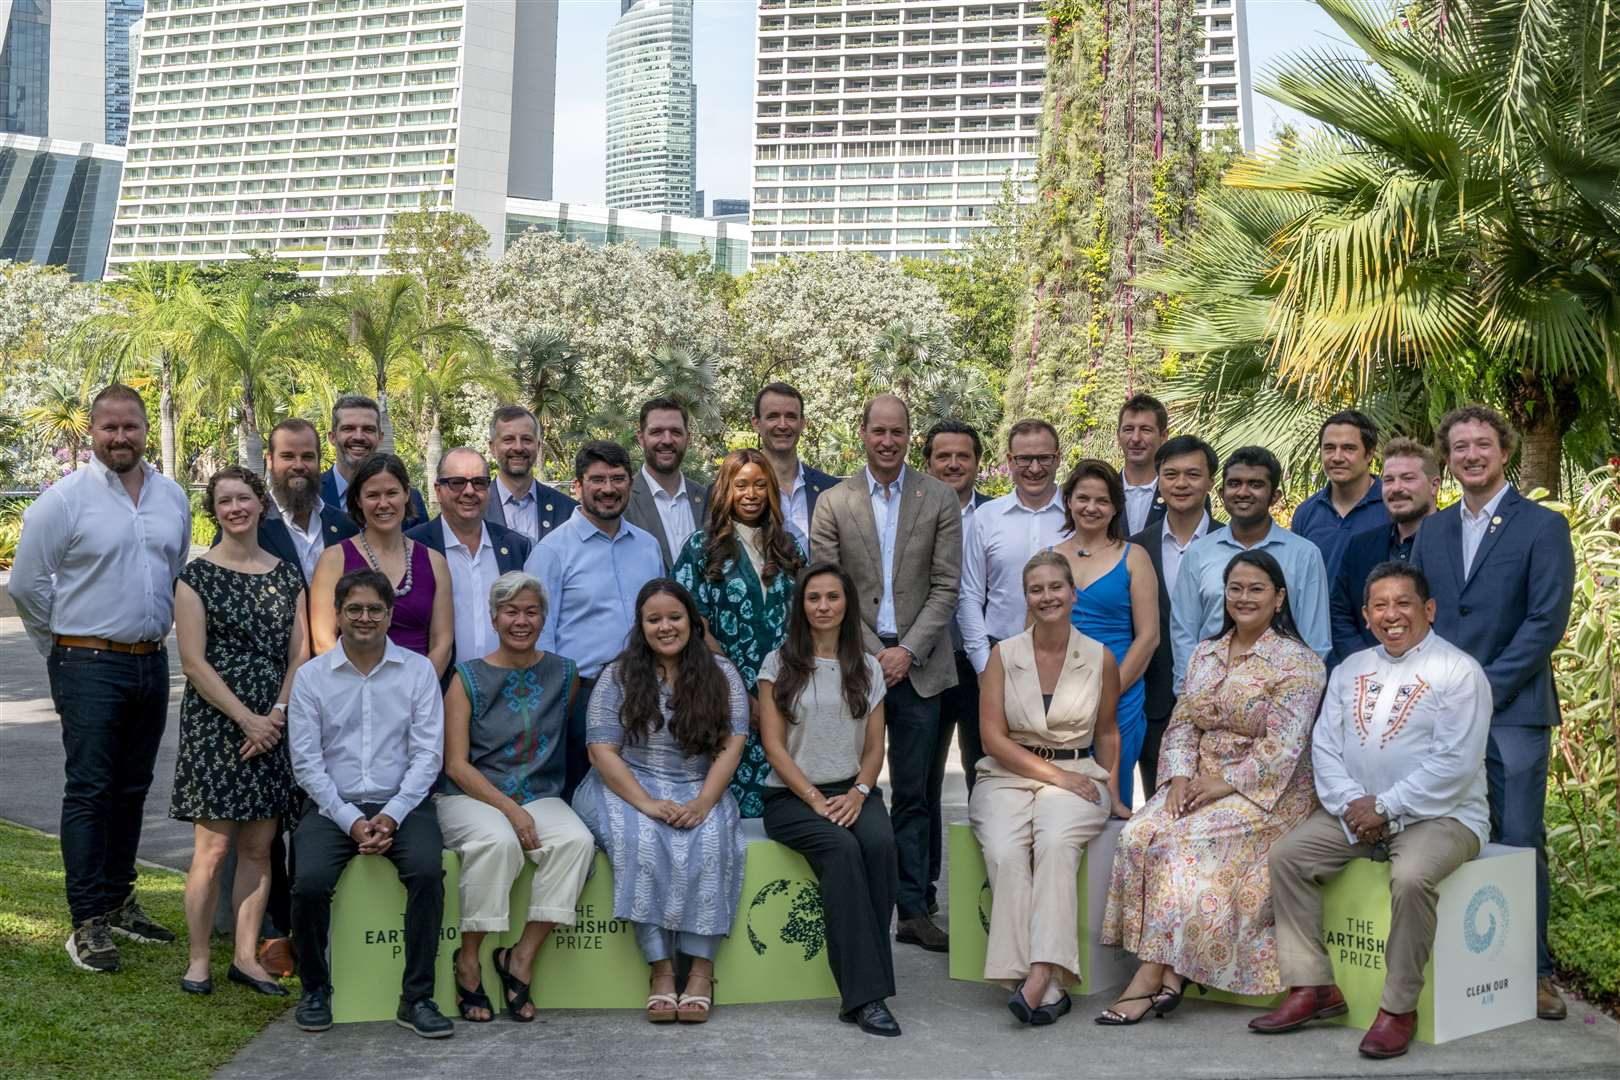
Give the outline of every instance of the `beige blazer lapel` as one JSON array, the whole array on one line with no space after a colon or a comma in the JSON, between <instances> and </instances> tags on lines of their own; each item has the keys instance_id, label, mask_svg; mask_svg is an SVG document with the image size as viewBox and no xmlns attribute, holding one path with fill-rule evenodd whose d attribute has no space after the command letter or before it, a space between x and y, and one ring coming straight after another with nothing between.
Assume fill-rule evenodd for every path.
<instances>
[{"instance_id":1,"label":"beige blazer lapel","mask_svg":"<svg viewBox=\"0 0 1620 1080\"><path fill-rule=\"evenodd\" d=\"M1013 690L1015 708L1006 708L1005 713L1010 733L1022 732L1042 742L1047 741L1049 733L1046 724L1046 712L1040 690L1039 674L1035 665L1032 639L1027 631L1001 643L1000 648L1006 673L1005 678Z\"/></svg>"},{"instance_id":2,"label":"beige blazer lapel","mask_svg":"<svg viewBox=\"0 0 1620 1080\"><path fill-rule=\"evenodd\" d=\"M861 539L866 546L873 566L878 570L878 579L882 580L882 554L874 515L871 504L871 497L867 472L864 468L848 479L850 489L849 494L853 501L852 514L855 527Z\"/></svg>"},{"instance_id":3,"label":"beige blazer lapel","mask_svg":"<svg viewBox=\"0 0 1620 1080\"><path fill-rule=\"evenodd\" d=\"M916 524L927 498L921 482L922 474L906 465L902 474L900 514L896 530L893 575L897 590L901 577L901 569L911 538L917 535Z\"/></svg>"},{"instance_id":4,"label":"beige blazer lapel","mask_svg":"<svg viewBox=\"0 0 1620 1080\"><path fill-rule=\"evenodd\" d=\"M1077 630L1071 628L1068 646L1054 692L1050 715L1065 717L1078 709L1088 694L1095 706L1097 682L1101 675L1090 661L1089 640ZM1090 723L1095 724L1094 711ZM1062 738L1073 737L1066 733Z\"/></svg>"}]
</instances>

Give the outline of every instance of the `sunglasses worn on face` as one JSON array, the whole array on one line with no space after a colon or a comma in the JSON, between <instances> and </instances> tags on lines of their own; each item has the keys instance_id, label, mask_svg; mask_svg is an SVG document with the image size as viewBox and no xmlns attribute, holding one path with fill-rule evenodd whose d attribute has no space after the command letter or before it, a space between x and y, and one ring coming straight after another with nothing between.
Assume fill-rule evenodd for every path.
<instances>
[{"instance_id":1,"label":"sunglasses worn on face","mask_svg":"<svg viewBox=\"0 0 1620 1080\"><path fill-rule=\"evenodd\" d=\"M481 491L488 490L491 484L490 477L484 476L482 477L442 477L437 479L436 483L459 495L470 483L475 490Z\"/></svg>"}]
</instances>

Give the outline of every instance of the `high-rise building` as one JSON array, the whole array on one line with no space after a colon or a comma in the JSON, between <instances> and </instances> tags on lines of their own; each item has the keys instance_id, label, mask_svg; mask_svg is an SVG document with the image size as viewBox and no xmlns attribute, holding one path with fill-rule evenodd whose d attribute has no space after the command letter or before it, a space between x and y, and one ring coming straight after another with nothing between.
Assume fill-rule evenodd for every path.
<instances>
[{"instance_id":1,"label":"high-rise building","mask_svg":"<svg viewBox=\"0 0 1620 1080\"><path fill-rule=\"evenodd\" d=\"M1255 147L1254 117L1251 92L1246 19L1246 0L1197 0L1196 12L1203 22L1205 38L1203 53L1198 57L1197 80L1202 92L1200 127L1206 133L1235 129L1241 149L1252 152Z\"/></svg>"},{"instance_id":2,"label":"high-rise building","mask_svg":"<svg viewBox=\"0 0 1620 1080\"><path fill-rule=\"evenodd\" d=\"M106 142L121 146L126 144L131 95L131 32L134 25L141 17L145 0L106 0L105 37L105 108Z\"/></svg>"},{"instance_id":3,"label":"high-rise building","mask_svg":"<svg viewBox=\"0 0 1620 1080\"><path fill-rule=\"evenodd\" d=\"M450 207L468 213L489 231L496 254L504 245L507 196L549 198L551 191L557 19L557 0L148 0L137 38L128 153L108 267L146 259L220 261L262 251L296 259L303 275L323 279L382 271L385 234L394 215L423 207Z\"/></svg>"},{"instance_id":4,"label":"high-rise building","mask_svg":"<svg viewBox=\"0 0 1620 1080\"><path fill-rule=\"evenodd\" d=\"M66 141L122 145L127 124L129 29L141 12L142 0L0 0L0 105L0 131Z\"/></svg>"},{"instance_id":5,"label":"high-rise building","mask_svg":"<svg viewBox=\"0 0 1620 1080\"><path fill-rule=\"evenodd\" d=\"M710 216L714 218L732 217L739 215L748 215L750 210L750 203L749 199L727 198L716 198L711 201Z\"/></svg>"},{"instance_id":6,"label":"high-rise building","mask_svg":"<svg viewBox=\"0 0 1620 1080\"><path fill-rule=\"evenodd\" d=\"M109 145L46 139L28 135L0 133L0 259L64 266L78 280L98 280L103 272L116 209L124 148Z\"/></svg>"},{"instance_id":7,"label":"high-rise building","mask_svg":"<svg viewBox=\"0 0 1620 1080\"><path fill-rule=\"evenodd\" d=\"M729 222L610 208L604 206L512 198L507 199L506 240L508 245L530 230L559 233L566 239L581 241L595 248L629 242L645 250L670 249L685 255L708 254L717 268L737 276L747 272L750 229L746 222Z\"/></svg>"},{"instance_id":8,"label":"high-rise building","mask_svg":"<svg viewBox=\"0 0 1620 1080\"><path fill-rule=\"evenodd\" d=\"M694 214L696 179L696 85L693 80L693 0L621 0L621 15L609 33L607 43L606 94L606 203L610 207L686 216Z\"/></svg>"}]
</instances>

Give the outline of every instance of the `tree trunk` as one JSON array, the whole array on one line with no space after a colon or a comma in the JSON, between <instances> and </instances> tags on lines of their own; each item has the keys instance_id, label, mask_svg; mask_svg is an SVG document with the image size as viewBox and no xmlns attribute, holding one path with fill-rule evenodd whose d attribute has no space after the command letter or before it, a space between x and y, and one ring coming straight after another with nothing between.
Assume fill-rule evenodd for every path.
<instances>
[{"instance_id":1,"label":"tree trunk","mask_svg":"<svg viewBox=\"0 0 1620 1080\"><path fill-rule=\"evenodd\" d=\"M1558 419L1551 408L1542 408L1537 410L1522 436L1520 464L1520 489L1527 493L1537 488L1543 488L1555 499L1560 493L1561 469L1561 434Z\"/></svg>"},{"instance_id":2,"label":"tree trunk","mask_svg":"<svg viewBox=\"0 0 1620 1080\"><path fill-rule=\"evenodd\" d=\"M160 397L159 395L161 464L163 474L182 483L177 473L176 414L173 391L174 362L166 350L159 358Z\"/></svg>"},{"instance_id":3,"label":"tree trunk","mask_svg":"<svg viewBox=\"0 0 1620 1080\"><path fill-rule=\"evenodd\" d=\"M379 425L381 432L381 440L378 448L380 453L391 454L395 453L394 427L389 408L386 372L384 367L378 366L376 370L376 397L379 407Z\"/></svg>"},{"instance_id":4,"label":"tree trunk","mask_svg":"<svg viewBox=\"0 0 1620 1080\"><path fill-rule=\"evenodd\" d=\"M238 463L258 475L262 477L265 471L264 448L256 417L253 395L250 386L244 385L239 427Z\"/></svg>"},{"instance_id":5,"label":"tree trunk","mask_svg":"<svg viewBox=\"0 0 1620 1080\"><path fill-rule=\"evenodd\" d=\"M437 490L434 480L437 475L442 454L441 414L438 408L430 405L426 413L426 434L424 454L425 482L427 500L429 511L434 512L438 511Z\"/></svg>"}]
</instances>

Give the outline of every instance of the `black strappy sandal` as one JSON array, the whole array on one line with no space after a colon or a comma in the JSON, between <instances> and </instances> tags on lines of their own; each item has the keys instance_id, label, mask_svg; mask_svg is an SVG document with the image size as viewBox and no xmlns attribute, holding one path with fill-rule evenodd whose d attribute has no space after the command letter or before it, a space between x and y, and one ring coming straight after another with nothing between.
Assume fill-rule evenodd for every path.
<instances>
[{"instance_id":1,"label":"black strappy sandal","mask_svg":"<svg viewBox=\"0 0 1620 1080\"><path fill-rule=\"evenodd\" d=\"M1096 1024L1104 1026L1131 1026L1139 1023L1148 1015L1154 1011L1151 1007L1136 1017L1128 1017L1117 1010L1117 1006L1131 1001L1142 1000L1152 1003L1163 991L1154 994L1138 995L1121 998L1114 1003L1115 1007L1111 1007L1093 1019Z\"/></svg>"},{"instance_id":2,"label":"black strappy sandal","mask_svg":"<svg viewBox=\"0 0 1620 1080\"><path fill-rule=\"evenodd\" d=\"M454 966L459 957L462 946L458 946L453 955L453 979L455 986L457 1009L463 1021L475 1023L485 1023L493 1021L495 1013L492 1003L484 991L481 979L475 989L468 990L462 986ZM468 1014L471 1009L483 1009L488 1015L481 1018L476 1018Z\"/></svg>"},{"instance_id":3,"label":"black strappy sandal","mask_svg":"<svg viewBox=\"0 0 1620 1080\"><path fill-rule=\"evenodd\" d=\"M510 970L510 962L511 948L498 949L493 955L493 961L502 984L505 1003L505 1011L515 1022L526 1023L531 1022L535 1019L535 1015L524 1016L521 1011L524 1006L530 1003L530 985L517 978Z\"/></svg>"}]
</instances>

